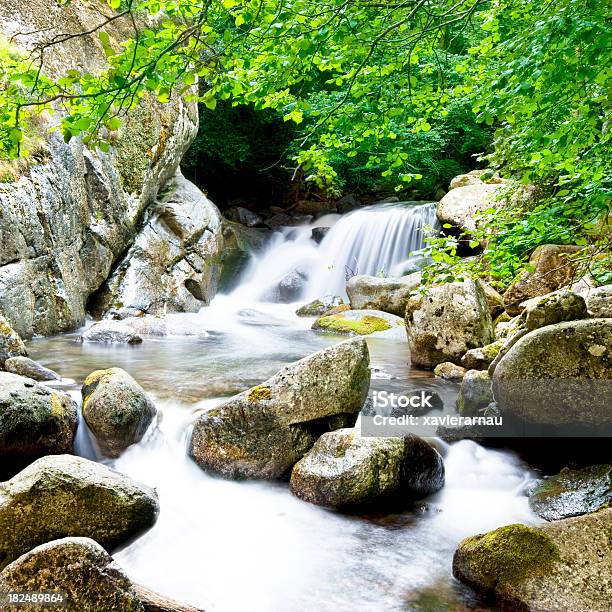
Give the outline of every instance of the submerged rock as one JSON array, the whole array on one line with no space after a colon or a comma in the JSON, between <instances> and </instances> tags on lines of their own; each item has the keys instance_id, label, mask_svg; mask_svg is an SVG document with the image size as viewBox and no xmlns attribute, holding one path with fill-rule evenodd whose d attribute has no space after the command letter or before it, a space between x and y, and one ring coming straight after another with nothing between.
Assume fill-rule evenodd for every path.
<instances>
[{"instance_id":1,"label":"submerged rock","mask_svg":"<svg viewBox=\"0 0 612 612\"><path fill-rule=\"evenodd\" d=\"M321 317L313 323L312 329L331 333L353 335L369 335L374 334L381 336L405 339L405 323L401 318L382 311L370 310L346 310L346 311Z\"/></svg>"},{"instance_id":2,"label":"submerged rock","mask_svg":"<svg viewBox=\"0 0 612 612\"><path fill-rule=\"evenodd\" d=\"M522 312L521 303L531 298L547 294L552 292L571 283L578 264L572 261L571 256L579 252L583 247L571 245L541 245L535 249L530 258L529 263L533 270L524 272L516 282L507 289L503 296L506 310L512 317Z\"/></svg>"},{"instance_id":3,"label":"submerged rock","mask_svg":"<svg viewBox=\"0 0 612 612\"><path fill-rule=\"evenodd\" d=\"M612 395L612 319L589 319L561 323L540 328L528 333L519 339L501 359L494 370L493 379L493 390L495 399L503 414L507 414L530 423L555 427L570 425L600 428L612 426L612 414L610 410Z\"/></svg>"},{"instance_id":4,"label":"submerged rock","mask_svg":"<svg viewBox=\"0 0 612 612\"><path fill-rule=\"evenodd\" d=\"M463 282L455 282L431 287L425 295L413 296L406 307L406 321L411 353L411 360L414 365L432 369L438 364L446 361L457 362L468 350L490 344L494 339L493 329L491 317L482 286L477 280L467 280Z\"/></svg>"},{"instance_id":5,"label":"submerged rock","mask_svg":"<svg viewBox=\"0 0 612 612\"><path fill-rule=\"evenodd\" d=\"M366 309L379 310L398 316L404 317L407 304L411 294L421 284L421 272L417 272L398 278L383 278L374 276L358 275L349 279L346 289L352 308L356 310Z\"/></svg>"},{"instance_id":6,"label":"submerged rock","mask_svg":"<svg viewBox=\"0 0 612 612\"><path fill-rule=\"evenodd\" d=\"M467 538L460 543L453 558L453 575L482 593L495 596L500 604L526 610L568 610L596 612L607 612L612 598L612 583L609 578L610 559L612 555L612 544L609 536L612 525L612 508L580 517L562 520L535 527L520 525L510 525L485 534Z\"/></svg>"},{"instance_id":7,"label":"submerged rock","mask_svg":"<svg viewBox=\"0 0 612 612\"><path fill-rule=\"evenodd\" d=\"M12 357L25 356L27 355L27 351L25 345L22 340L9 323L1 314L0 316L0 369L3 369L6 360Z\"/></svg>"},{"instance_id":8,"label":"submerged rock","mask_svg":"<svg viewBox=\"0 0 612 612\"><path fill-rule=\"evenodd\" d=\"M202 468L229 478L252 478L275 479L285 477L291 468L307 452L322 433L352 424L364 403L370 382L369 355L365 339L354 339L332 346L284 368L264 383L236 396L218 408L211 410L199 417L195 423L189 446L189 454Z\"/></svg>"},{"instance_id":9,"label":"submerged rock","mask_svg":"<svg viewBox=\"0 0 612 612\"><path fill-rule=\"evenodd\" d=\"M293 493L303 500L320 505L343 509L353 509L373 506L383 508L389 505L403 505L439 490L444 484L444 470L442 458L436 450L423 440L413 435L402 438L361 437L354 429L342 429L322 435L310 451L294 466L291 477L291 488Z\"/></svg>"},{"instance_id":10,"label":"submerged rock","mask_svg":"<svg viewBox=\"0 0 612 612\"><path fill-rule=\"evenodd\" d=\"M451 362L444 362L437 365L434 369L434 375L440 378L450 380L461 380L466 373L466 368L456 365Z\"/></svg>"},{"instance_id":11,"label":"submerged rock","mask_svg":"<svg viewBox=\"0 0 612 612\"><path fill-rule=\"evenodd\" d=\"M78 457L63 455L44 457L34 462L10 480L0 485L0 567L5 566L36 546L52 540L69 536L91 537L111 552L148 529L155 523L159 510L157 494L151 489L103 465Z\"/></svg>"},{"instance_id":12,"label":"submerged rock","mask_svg":"<svg viewBox=\"0 0 612 612\"><path fill-rule=\"evenodd\" d=\"M0 372L0 472L9 467L8 472L16 472L9 466L13 465L19 469L30 462L45 455L68 453L72 453L77 424L77 405L67 394L47 388L31 379L5 372Z\"/></svg>"},{"instance_id":13,"label":"submerged rock","mask_svg":"<svg viewBox=\"0 0 612 612\"><path fill-rule=\"evenodd\" d=\"M156 408L142 387L126 372L118 367L94 372L87 377L82 388L82 412L86 423L98 442L101 450L106 456L117 457L129 446L141 440L156 414Z\"/></svg>"},{"instance_id":14,"label":"submerged rock","mask_svg":"<svg viewBox=\"0 0 612 612\"><path fill-rule=\"evenodd\" d=\"M84 342L115 343L122 344L138 344L142 342L142 337L132 329L133 328L124 321L112 320L104 320L94 324L83 333L80 339Z\"/></svg>"},{"instance_id":15,"label":"submerged rock","mask_svg":"<svg viewBox=\"0 0 612 612\"><path fill-rule=\"evenodd\" d=\"M337 296L326 296L322 298L314 300L296 310L297 317L319 317L325 315L329 311L345 303L342 298Z\"/></svg>"},{"instance_id":16,"label":"submerged rock","mask_svg":"<svg viewBox=\"0 0 612 612\"><path fill-rule=\"evenodd\" d=\"M459 411L462 416L474 416L483 410L494 401L492 390L491 378L487 371L475 370L471 369L466 372L463 378L457 399L457 406Z\"/></svg>"},{"instance_id":17,"label":"submerged rock","mask_svg":"<svg viewBox=\"0 0 612 612\"><path fill-rule=\"evenodd\" d=\"M605 506L612 504L612 466L608 464L592 466L577 470L565 468L557 475L549 477L532 492L529 498L529 504L532 510L541 517L548 521L552 521L594 512Z\"/></svg>"},{"instance_id":18,"label":"submerged rock","mask_svg":"<svg viewBox=\"0 0 612 612\"><path fill-rule=\"evenodd\" d=\"M6 371L38 381L46 381L59 380L61 377L55 372L43 366L39 363L27 357L20 356L7 359L4 365Z\"/></svg>"},{"instance_id":19,"label":"submerged rock","mask_svg":"<svg viewBox=\"0 0 612 612\"><path fill-rule=\"evenodd\" d=\"M98 610L115 610L123 612L144 612L145 608L139 598L129 579L120 567L104 549L92 539L83 537L68 537L43 544L17 558L0 573L0 593L15 592L41 592L62 593L66 599L56 607L69 612L82 612ZM41 606L31 606L26 609L42 609ZM50 606L44 609L54 609Z\"/></svg>"}]
</instances>

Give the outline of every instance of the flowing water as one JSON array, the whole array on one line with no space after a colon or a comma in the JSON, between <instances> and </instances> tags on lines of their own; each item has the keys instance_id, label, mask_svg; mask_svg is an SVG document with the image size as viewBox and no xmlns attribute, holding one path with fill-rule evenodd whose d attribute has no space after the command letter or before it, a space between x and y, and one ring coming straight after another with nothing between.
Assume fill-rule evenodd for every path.
<instances>
[{"instance_id":1,"label":"flowing water","mask_svg":"<svg viewBox=\"0 0 612 612\"><path fill-rule=\"evenodd\" d=\"M296 305L261 302L261 286L268 287L310 257L312 271L327 257L338 256L331 247L348 248L332 231L318 250L308 237L311 228L284 230L246 272L242 283L232 294L216 296L211 306L194 315L170 315L174 336L147 339L138 347L75 343L77 334L35 340L30 344L31 355L67 378L60 384L76 395L85 376L93 370L116 365L129 371L155 399L160 414L144 440L108 464L157 489L162 507L158 522L148 533L114 556L134 580L165 594L212 611L235 612L445 610L466 610L481 605L451 577L452 552L463 537L514 522L533 522L523 491L533 474L511 453L486 449L469 440L448 445L438 442L445 455L446 487L406 512L391 515L347 516L308 504L292 496L286 483L230 482L208 476L186 457L186 447L191 423L201 410L268 378L283 365L343 339L310 331L312 320L295 317ZM407 344L396 340L369 337L374 390L405 390L407 386L436 390L451 409L458 387L410 368ZM381 234L387 265L399 264L407 252L392 248L404 229ZM78 453L94 458L96 454L83 426L79 432ZM333 227L358 220L364 233L367 225L360 216L378 215L380 211L360 211L342 219ZM406 210L385 212L400 227ZM367 241L351 252L367 253ZM291 244L304 247L297 255ZM284 252L283 266L276 260Z\"/></svg>"}]
</instances>

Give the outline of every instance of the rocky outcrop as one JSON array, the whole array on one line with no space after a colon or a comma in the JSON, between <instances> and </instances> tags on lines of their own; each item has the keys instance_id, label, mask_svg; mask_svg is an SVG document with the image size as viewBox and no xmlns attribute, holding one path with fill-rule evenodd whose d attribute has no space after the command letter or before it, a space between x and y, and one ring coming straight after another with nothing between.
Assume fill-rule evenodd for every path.
<instances>
[{"instance_id":1,"label":"rocky outcrop","mask_svg":"<svg viewBox=\"0 0 612 612\"><path fill-rule=\"evenodd\" d=\"M197 131L197 111L195 103L186 104L179 98L166 106L146 97L124 120L124 127L113 136L114 144L109 153L88 150L77 137L66 143L58 132L47 132L53 118L36 126L34 151L17 180L0 185L0 310L22 337L71 330L83 324L88 300L100 287L136 236L147 211L161 189L174 175L181 159ZM106 67L106 57L95 27L100 23L99 7L80 1L61 6L49 0L25 0L0 5L0 29L9 39L20 32L29 32L29 36L15 36L12 43L23 48L61 34L92 31L90 35L75 37L46 49L44 71L53 78L74 67L95 73ZM133 29L127 17L115 21L106 28L112 45L118 44Z\"/></svg>"},{"instance_id":2,"label":"rocky outcrop","mask_svg":"<svg viewBox=\"0 0 612 612\"><path fill-rule=\"evenodd\" d=\"M323 316L331 310L336 308L344 304L343 298L336 296L326 296L322 298L314 300L304 305L296 310L296 315L300 317L319 317Z\"/></svg>"},{"instance_id":3,"label":"rocky outcrop","mask_svg":"<svg viewBox=\"0 0 612 612\"><path fill-rule=\"evenodd\" d=\"M135 309L148 314L159 314L167 312L196 312L204 306L209 304L216 291L221 271L223 240L221 216L215 205L194 185L177 172L173 179L166 185L156 201L145 212L144 221L135 242L98 295L95 307L98 311L105 311L113 307Z\"/></svg>"},{"instance_id":4,"label":"rocky outcrop","mask_svg":"<svg viewBox=\"0 0 612 612\"><path fill-rule=\"evenodd\" d=\"M382 438L378 437L362 437L353 429L343 429L322 435L307 455L294 466L291 477L291 490L298 497L314 504L343 509L350 509L374 507L381 508L391 505L405 506L409 502L426 496L440 489L444 482L444 468L442 459L437 451L426 442L416 436Z\"/></svg>"},{"instance_id":5,"label":"rocky outcrop","mask_svg":"<svg viewBox=\"0 0 612 612\"><path fill-rule=\"evenodd\" d=\"M434 374L436 377L448 380L454 380L459 381L464 377L466 373L466 369L451 362L444 362L437 365L434 369Z\"/></svg>"},{"instance_id":6,"label":"rocky outcrop","mask_svg":"<svg viewBox=\"0 0 612 612\"><path fill-rule=\"evenodd\" d=\"M90 326L81 336L80 340L84 342L109 343L112 344L138 344L142 342L142 336L136 332L127 324L122 320L103 320Z\"/></svg>"},{"instance_id":7,"label":"rocky outcrop","mask_svg":"<svg viewBox=\"0 0 612 612\"><path fill-rule=\"evenodd\" d=\"M156 415L156 408L143 389L128 373L118 367L94 372L87 377L82 388L82 414L89 428L94 435L104 455L111 457L117 457L129 446L140 441Z\"/></svg>"},{"instance_id":8,"label":"rocky outcrop","mask_svg":"<svg viewBox=\"0 0 612 612\"><path fill-rule=\"evenodd\" d=\"M510 525L485 534L468 538L460 543L453 560L453 573L455 577L487 595L494 595L500 604L510 606L514 609L534 611L575 611L607 612L612 596L612 583L609 578L609 567L612 554L612 544L609 536L612 525L612 508L580 517L567 519L535 527L520 525Z\"/></svg>"},{"instance_id":9,"label":"rocky outcrop","mask_svg":"<svg viewBox=\"0 0 612 612\"><path fill-rule=\"evenodd\" d=\"M344 335L373 335L396 339L405 339L405 324L403 319L385 312L373 310L348 310L335 314L329 314L318 319L312 324L312 329L319 331Z\"/></svg>"},{"instance_id":10,"label":"rocky outcrop","mask_svg":"<svg viewBox=\"0 0 612 612\"><path fill-rule=\"evenodd\" d=\"M4 365L6 371L38 381L46 381L59 380L61 377L55 372L43 366L39 363L27 357L20 356L7 359Z\"/></svg>"},{"instance_id":11,"label":"rocky outcrop","mask_svg":"<svg viewBox=\"0 0 612 612\"><path fill-rule=\"evenodd\" d=\"M532 298L550 293L571 283L576 272L577 264L570 258L583 248L571 245L543 245L536 248L529 259L530 268L534 270L524 272L515 283L508 287L503 296L506 310L511 316L519 315L523 310L521 303Z\"/></svg>"},{"instance_id":12,"label":"rocky outcrop","mask_svg":"<svg viewBox=\"0 0 612 612\"><path fill-rule=\"evenodd\" d=\"M397 316L404 317L407 304L411 294L421 284L421 272L417 272L398 278L383 278L374 276L358 275L349 279L346 289L352 308L356 310L365 309L380 310Z\"/></svg>"},{"instance_id":13,"label":"rocky outcrop","mask_svg":"<svg viewBox=\"0 0 612 612\"><path fill-rule=\"evenodd\" d=\"M105 550L91 538L70 537L52 541L39 546L21 556L6 567L0 574L0 593L19 592L39 592L60 593L65 600L56 604L58 608L71 612L82 612L98 610L117 610L123 612L144 612L145 608L126 574ZM41 609L41 606L34 605L24 608L28 610ZM54 609L50 605L45 609Z\"/></svg>"},{"instance_id":14,"label":"rocky outcrop","mask_svg":"<svg viewBox=\"0 0 612 612\"><path fill-rule=\"evenodd\" d=\"M491 379L487 371L475 370L468 370L463 378L457 399L457 407L461 415L466 416L474 416L478 414L493 402L493 397Z\"/></svg>"},{"instance_id":15,"label":"rocky outcrop","mask_svg":"<svg viewBox=\"0 0 612 612\"><path fill-rule=\"evenodd\" d=\"M20 337L15 331L4 317L0 315L0 370L4 369L6 360L13 357L27 356L27 351L25 345Z\"/></svg>"},{"instance_id":16,"label":"rocky outcrop","mask_svg":"<svg viewBox=\"0 0 612 612\"><path fill-rule=\"evenodd\" d=\"M529 504L532 510L541 517L548 521L552 521L594 512L604 507L612 504L612 467L609 463L576 470L565 468L558 474L545 479L530 495Z\"/></svg>"},{"instance_id":17,"label":"rocky outcrop","mask_svg":"<svg viewBox=\"0 0 612 612\"><path fill-rule=\"evenodd\" d=\"M36 546L52 540L69 536L79 536L92 538L110 551L125 544L155 524L159 510L157 495L154 491L103 465L82 458L66 455L44 457L36 461L7 482L0 484L0 568L5 566Z\"/></svg>"},{"instance_id":18,"label":"rocky outcrop","mask_svg":"<svg viewBox=\"0 0 612 612\"><path fill-rule=\"evenodd\" d=\"M468 350L490 344L494 339L492 322L483 289L478 280L467 280L463 282L455 282L431 287L425 295L414 296L408 303L406 310L406 322L411 352L411 360L414 365L433 369L437 364L447 361L457 363Z\"/></svg>"},{"instance_id":19,"label":"rocky outcrop","mask_svg":"<svg viewBox=\"0 0 612 612\"><path fill-rule=\"evenodd\" d=\"M205 413L195 421L189 447L189 454L202 468L229 478L253 478L274 479L284 477L297 461L302 458L323 432L353 424L364 402L369 386L370 376L367 344L362 338L344 342L318 352L284 368L264 383L236 396L221 406Z\"/></svg>"},{"instance_id":20,"label":"rocky outcrop","mask_svg":"<svg viewBox=\"0 0 612 612\"><path fill-rule=\"evenodd\" d=\"M77 408L75 403L67 394L47 388L31 379L5 372L0 372L0 478L15 472L28 463L44 455L68 453L72 453L77 424Z\"/></svg>"},{"instance_id":21,"label":"rocky outcrop","mask_svg":"<svg viewBox=\"0 0 612 612\"><path fill-rule=\"evenodd\" d=\"M562 426L592 427L603 430L612 426L612 415L610 411L610 380L612 376L612 319L588 319L561 323L540 328L530 332L520 338L500 360L493 373L493 390L496 401L503 413L510 415L528 423L545 425L553 427Z\"/></svg>"}]
</instances>

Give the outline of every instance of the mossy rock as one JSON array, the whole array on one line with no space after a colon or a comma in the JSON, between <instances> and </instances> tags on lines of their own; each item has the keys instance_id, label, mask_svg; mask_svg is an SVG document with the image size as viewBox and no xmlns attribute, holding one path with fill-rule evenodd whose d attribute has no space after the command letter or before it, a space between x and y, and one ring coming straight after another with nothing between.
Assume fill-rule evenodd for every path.
<instances>
[{"instance_id":1,"label":"mossy rock","mask_svg":"<svg viewBox=\"0 0 612 612\"><path fill-rule=\"evenodd\" d=\"M585 467L579 470L564 469L558 474L547 479L534 490L530 496L529 503L532 510L541 517L548 521L561 519L593 512L605 507L612 502L612 465L608 464Z\"/></svg>"},{"instance_id":2,"label":"mossy rock","mask_svg":"<svg viewBox=\"0 0 612 612\"><path fill-rule=\"evenodd\" d=\"M334 297L327 297L314 300L296 310L296 315L300 317L320 317L330 313L328 312L344 304L342 298L336 296Z\"/></svg>"},{"instance_id":3,"label":"mossy rock","mask_svg":"<svg viewBox=\"0 0 612 612\"><path fill-rule=\"evenodd\" d=\"M401 337L405 338L405 323L401 318L381 311L369 310L347 310L347 311L336 314L321 317L314 322L312 329L325 332L348 335L368 335L395 330L400 330Z\"/></svg>"},{"instance_id":4,"label":"mossy rock","mask_svg":"<svg viewBox=\"0 0 612 612\"><path fill-rule=\"evenodd\" d=\"M0 315L0 369L3 369L6 360L13 357L27 356L27 351L25 345L18 334L14 330L7 319Z\"/></svg>"}]
</instances>

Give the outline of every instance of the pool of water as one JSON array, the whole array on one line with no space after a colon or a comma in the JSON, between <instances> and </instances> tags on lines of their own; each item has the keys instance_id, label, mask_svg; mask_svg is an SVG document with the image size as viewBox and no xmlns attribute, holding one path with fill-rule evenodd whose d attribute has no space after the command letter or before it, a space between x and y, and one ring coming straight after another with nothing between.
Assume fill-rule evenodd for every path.
<instances>
[{"instance_id":1,"label":"pool of water","mask_svg":"<svg viewBox=\"0 0 612 612\"><path fill-rule=\"evenodd\" d=\"M130 476L157 489L162 507L158 522L148 533L114 556L134 580L164 594L211 611L236 612L446 610L487 609L451 577L451 563L454 550L461 538L511 523L535 521L523 492L533 473L513 453L486 449L468 440L440 446L445 455L446 485L440 492L398 515L347 516L306 503L292 496L286 483L232 482L208 476L185 455L190 426L199 411L268 378L284 365L343 339L337 336L321 335L310 330L311 321L294 316L295 305L257 304L245 309L223 295L197 315L171 315L175 336L148 339L136 346L80 344L77 333L31 341L30 355L66 378L59 384L77 397L82 381L92 370L114 366L126 369L153 396L159 416L143 441L112 462L100 459ZM407 342L369 338L374 390L405 390L407 386L434 389L444 398L447 410L452 410L457 386L434 379L431 374L410 369ZM79 434L79 453L96 456L82 428Z\"/></svg>"}]
</instances>

